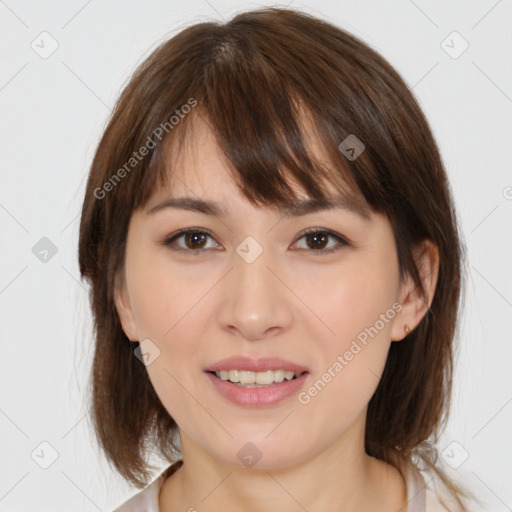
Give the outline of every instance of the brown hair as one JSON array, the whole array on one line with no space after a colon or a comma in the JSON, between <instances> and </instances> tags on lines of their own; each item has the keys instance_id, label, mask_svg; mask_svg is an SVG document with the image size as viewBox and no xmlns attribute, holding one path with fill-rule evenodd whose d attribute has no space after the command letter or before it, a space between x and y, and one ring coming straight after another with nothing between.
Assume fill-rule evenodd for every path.
<instances>
[{"instance_id":1,"label":"brown hair","mask_svg":"<svg viewBox=\"0 0 512 512\"><path fill-rule=\"evenodd\" d=\"M393 229L401 277L411 276L421 291L425 292L411 252L415 244L428 238L439 248L440 265L435 296L424 318L403 343L392 343L382 378L368 406L365 446L366 453L396 466L403 474L415 458L437 473L461 508L468 493L449 477L440 466L435 445L447 419L450 402L457 317L465 259L450 191L440 153L424 115L406 84L387 61L359 39L336 26L291 9L265 8L238 14L227 23L203 22L186 28L160 46L140 65L120 96L94 156L85 193L79 233L79 264L81 275L89 281L95 333L95 351L91 376L92 422L100 445L117 470L138 488L146 486L153 468L146 459L152 449L171 463L177 459L176 424L157 397L144 366L134 355L134 347L123 332L114 304L114 287L123 266L128 223L134 210L144 206L156 188L165 184L172 170L166 160L166 147L181 147L199 115L208 122L243 194L251 203L281 207L292 204L295 198L286 180L285 168L313 199L328 197L321 185L328 180L338 188L362 194L373 211L387 215ZM304 127L305 118L310 121L333 168L321 165L307 149L308 132ZM364 151L353 160L338 147L351 134L364 143Z\"/></svg>"}]
</instances>

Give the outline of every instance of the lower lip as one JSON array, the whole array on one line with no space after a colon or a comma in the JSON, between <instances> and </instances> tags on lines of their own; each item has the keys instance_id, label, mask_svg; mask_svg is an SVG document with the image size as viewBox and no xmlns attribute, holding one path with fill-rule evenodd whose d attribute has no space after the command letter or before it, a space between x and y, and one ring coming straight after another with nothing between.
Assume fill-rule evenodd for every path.
<instances>
[{"instance_id":1,"label":"lower lip","mask_svg":"<svg viewBox=\"0 0 512 512\"><path fill-rule=\"evenodd\" d=\"M225 381L217 377L213 373L206 372L207 376L220 394L231 402L244 407L261 407L270 406L282 401L297 393L303 385L308 374L308 372L290 381L286 380L280 383L275 383L267 387L263 387L247 388L238 386L228 381Z\"/></svg>"}]
</instances>

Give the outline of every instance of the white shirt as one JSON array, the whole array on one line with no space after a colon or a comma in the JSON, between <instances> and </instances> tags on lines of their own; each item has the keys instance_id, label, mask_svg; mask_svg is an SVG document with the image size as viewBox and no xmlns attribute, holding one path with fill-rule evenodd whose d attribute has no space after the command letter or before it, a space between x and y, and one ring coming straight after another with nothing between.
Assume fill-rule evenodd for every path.
<instances>
[{"instance_id":1,"label":"white shirt","mask_svg":"<svg viewBox=\"0 0 512 512\"><path fill-rule=\"evenodd\" d=\"M413 470L408 474L406 487L408 507L406 512L448 512L441 504L437 496L432 489L425 485L425 479L419 470ZM169 469L167 467L155 480L144 489L118 507L112 512L159 512L158 501L160 490L166 478L164 473Z\"/></svg>"}]
</instances>

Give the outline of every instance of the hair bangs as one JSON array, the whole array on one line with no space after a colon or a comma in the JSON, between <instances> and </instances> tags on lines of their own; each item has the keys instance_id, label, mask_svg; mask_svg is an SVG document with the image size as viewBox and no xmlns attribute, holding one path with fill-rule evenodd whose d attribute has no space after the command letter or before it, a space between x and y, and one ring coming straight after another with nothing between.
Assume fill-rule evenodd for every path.
<instances>
[{"instance_id":1,"label":"hair bangs","mask_svg":"<svg viewBox=\"0 0 512 512\"><path fill-rule=\"evenodd\" d=\"M236 43L229 38L218 40L210 50L213 56L203 70L203 80L192 84L182 96L197 98L198 106L161 142L162 150L156 151L144 171L144 184L138 183L135 187L140 197L134 198L134 205L144 206L158 187L168 187L185 149L196 153L200 148L199 135L204 128L210 130L225 160L226 167L248 201L255 206L265 206L285 209L298 200L296 187L300 188L311 199L324 200L338 192L358 203L368 219L372 210L361 193L349 162L338 149L340 134L330 125L322 126L327 121L315 111L315 105L308 104L309 99L290 83L289 77L277 74L274 68L257 52L253 55L241 42ZM173 99L168 108L163 109L166 115L174 109L177 102Z\"/></svg>"}]
</instances>

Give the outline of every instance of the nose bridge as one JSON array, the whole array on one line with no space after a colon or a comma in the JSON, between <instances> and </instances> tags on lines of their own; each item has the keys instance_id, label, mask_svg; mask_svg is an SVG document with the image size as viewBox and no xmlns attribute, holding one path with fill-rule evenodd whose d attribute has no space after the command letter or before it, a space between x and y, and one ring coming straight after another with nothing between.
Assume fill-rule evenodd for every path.
<instances>
[{"instance_id":1,"label":"nose bridge","mask_svg":"<svg viewBox=\"0 0 512 512\"><path fill-rule=\"evenodd\" d=\"M265 248L250 235L236 248L236 255L234 258L235 269L234 270L236 282L237 294L252 296L261 295L263 299L265 295L273 295L270 293L274 284L270 278L274 276L268 269L273 267L274 259L272 249L267 243ZM268 300L264 303L270 304Z\"/></svg>"},{"instance_id":2,"label":"nose bridge","mask_svg":"<svg viewBox=\"0 0 512 512\"><path fill-rule=\"evenodd\" d=\"M286 288L274 274L279 272L278 259L270 247L265 247L254 238L249 236L237 246L233 259L234 268L230 275L227 295L221 309L219 319L224 328L238 331L239 335L246 339L257 339L265 337L271 332L275 332L277 328L285 328L291 320L292 316Z\"/></svg>"}]
</instances>

